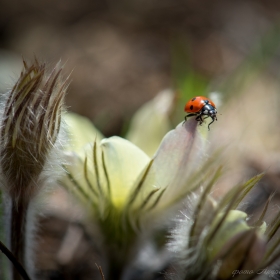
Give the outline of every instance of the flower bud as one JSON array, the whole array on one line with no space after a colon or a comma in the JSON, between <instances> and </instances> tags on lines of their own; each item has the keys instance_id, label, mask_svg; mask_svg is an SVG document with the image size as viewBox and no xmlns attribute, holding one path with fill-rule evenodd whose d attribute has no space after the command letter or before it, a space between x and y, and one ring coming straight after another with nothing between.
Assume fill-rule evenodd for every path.
<instances>
[{"instance_id":1,"label":"flower bud","mask_svg":"<svg viewBox=\"0 0 280 280\"><path fill-rule=\"evenodd\" d=\"M266 248L266 242L263 236L259 234L254 230L248 230L240 233L231 238L225 245L217 257L217 259L222 259L221 265L219 269L218 276L219 279L228 279L235 276L234 273L237 274L245 274L247 273L252 274L256 273L261 264L265 254Z\"/></svg>"},{"instance_id":2,"label":"flower bud","mask_svg":"<svg viewBox=\"0 0 280 280\"><path fill-rule=\"evenodd\" d=\"M2 176L4 180L4 189L11 197L14 201L26 200L30 197L34 197L39 189L39 178L54 147L60 130L62 105L67 83L62 81L60 76L61 70L57 66L48 77L46 74L46 68L45 64L40 64L35 59L34 65L28 66L24 60L24 68L19 79L11 91L7 93L6 99L3 105L0 136L1 145L0 152L0 160Z\"/></svg>"}]
</instances>

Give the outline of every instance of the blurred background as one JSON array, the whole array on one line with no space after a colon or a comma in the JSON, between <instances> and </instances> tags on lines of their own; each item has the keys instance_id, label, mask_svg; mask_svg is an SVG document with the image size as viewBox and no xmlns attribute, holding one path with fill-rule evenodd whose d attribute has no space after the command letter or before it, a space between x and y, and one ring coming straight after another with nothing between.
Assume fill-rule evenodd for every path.
<instances>
[{"instance_id":1,"label":"blurred background","mask_svg":"<svg viewBox=\"0 0 280 280\"><path fill-rule=\"evenodd\" d=\"M124 135L129 126L129 120L140 107L165 89L172 89L174 93L174 107L170 115L171 129L184 119L184 104L190 98L197 95L214 96L218 111L218 122L213 123L208 138L213 151L219 147L226 147L223 155L224 175L218 183L214 193L217 197L231 186L265 170L266 174L246 210L253 212L266 200L272 192L276 192L275 199L280 185L280 131L279 127L280 109L279 91L280 49L280 2L276 0L211 0L192 1L180 0L64 0L58 1L2 0L0 12L0 91L4 92L14 84L22 68L22 57L29 61L36 55L40 60L55 65L60 59L64 65L65 76L71 73L71 81L66 100L66 104L69 110L88 117L105 136ZM56 247L54 232L62 237L66 226L52 218L49 241ZM47 271L58 271L51 257L46 257L40 264ZM55 274L47 274L46 279L63 279ZM50 220L44 219L42 229L50 227ZM271 207L278 207L275 202Z\"/></svg>"},{"instance_id":2,"label":"blurred background","mask_svg":"<svg viewBox=\"0 0 280 280\"><path fill-rule=\"evenodd\" d=\"M30 60L36 55L40 60L55 64L60 59L65 66L65 74L71 73L71 85L68 92L67 103L71 110L89 117L106 136L120 133L124 122L145 102L149 100L162 90L171 87L178 89L175 79L175 67L184 67L200 78L200 82L204 86L214 85L211 90L216 90L216 84L236 70L244 60L253 54L265 36L272 32L279 16L280 8L280 1L226 1L146 0L105 0L82 0L42 1L37 2L25 0L2 1L0 13L0 43L1 87L2 91L13 83L22 66L21 57ZM259 53L261 59L270 59L272 69L278 72L279 56L272 52L278 48L279 35L276 31L274 42ZM195 87L189 96L197 95ZM11 79L2 79L7 76Z\"/></svg>"}]
</instances>

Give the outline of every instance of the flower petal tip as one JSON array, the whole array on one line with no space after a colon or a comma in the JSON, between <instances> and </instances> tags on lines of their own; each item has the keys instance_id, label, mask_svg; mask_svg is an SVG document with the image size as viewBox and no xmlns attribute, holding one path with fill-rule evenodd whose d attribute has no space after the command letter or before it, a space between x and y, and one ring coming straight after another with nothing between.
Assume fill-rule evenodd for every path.
<instances>
[{"instance_id":1,"label":"flower petal tip","mask_svg":"<svg viewBox=\"0 0 280 280\"><path fill-rule=\"evenodd\" d=\"M186 121L179 123L176 128L182 127L189 132L194 132L196 130L198 122L194 119L196 118L191 118Z\"/></svg>"}]
</instances>

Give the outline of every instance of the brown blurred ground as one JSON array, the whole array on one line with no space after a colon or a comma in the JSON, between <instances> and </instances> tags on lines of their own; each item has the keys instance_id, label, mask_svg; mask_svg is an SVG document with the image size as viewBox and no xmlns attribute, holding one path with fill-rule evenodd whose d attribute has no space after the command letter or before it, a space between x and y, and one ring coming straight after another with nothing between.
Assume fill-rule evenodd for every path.
<instances>
[{"instance_id":1,"label":"brown blurred ground","mask_svg":"<svg viewBox=\"0 0 280 280\"><path fill-rule=\"evenodd\" d=\"M139 106L162 90L172 85L171 74L171 46L173 38L178 36L186 41L186 46L190 51L190 64L203 75L214 80L228 73L238 65L263 35L272 26L279 15L280 5L278 1L208 1L162 0L104 1L100 0L42 1L2 1L0 12L0 49L10 51L18 57L23 56L29 60L35 55L45 61L55 63L60 59L65 63L66 73L72 72L72 81L67 99L67 104L71 110L87 116L107 135L118 134L121 130L124 121L128 119Z\"/></svg>"}]
</instances>

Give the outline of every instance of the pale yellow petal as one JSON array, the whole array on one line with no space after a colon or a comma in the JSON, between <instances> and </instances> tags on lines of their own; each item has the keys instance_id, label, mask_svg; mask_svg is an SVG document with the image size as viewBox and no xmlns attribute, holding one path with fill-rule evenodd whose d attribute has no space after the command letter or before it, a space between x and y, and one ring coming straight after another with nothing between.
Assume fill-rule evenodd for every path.
<instances>
[{"instance_id":1,"label":"pale yellow petal","mask_svg":"<svg viewBox=\"0 0 280 280\"><path fill-rule=\"evenodd\" d=\"M66 150L74 151L76 152L80 152L83 147L87 144L89 143L93 143L95 141L100 142L101 139L104 138L102 134L96 129L90 120L85 117L82 116L74 113L66 113L63 117L64 120L66 124L66 128L67 134L69 141L68 145L66 146Z\"/></svg>"},{"instance_id":2,"label":"pale yellow petal","mask_svg":"<svg viewBox=\"0 0 280 280\"><path fill-rule=\"evenodd\" d=\"M136 145L151 157L155 153L162 139L167 132L171 129L171 125L169 119L169 114L173 104L174 95L173 91L169 90L164 90L158 94L155 98L143 105L134 115L130 124L130 130L125 138L127 139Z\"/></svg>"},{"instance_id":3,"label":"pale yellow petal","mask_svg":"<svg viewBox=\"0 0 280 280\"><path fill-rule=\"evenodd\" d=\"M101 140L101 147L104 154L104 160L108 175L111 187L111 194L112 200L115 205L122 205L126 200L133 186L141 173L147 164L149 163L150 159L145 153L136 146L130 142L122 138L114 136L110 138Z\"/></svg>"}]
</instances>

